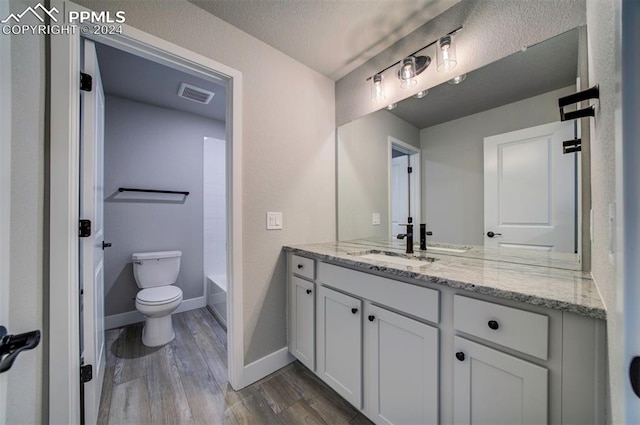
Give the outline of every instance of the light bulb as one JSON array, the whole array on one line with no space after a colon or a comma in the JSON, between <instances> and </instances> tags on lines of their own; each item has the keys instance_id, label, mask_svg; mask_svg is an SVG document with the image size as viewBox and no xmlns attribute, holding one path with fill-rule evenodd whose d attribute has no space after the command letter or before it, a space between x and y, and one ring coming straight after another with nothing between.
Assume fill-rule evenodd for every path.
<instances>
[{"instance_id":1,"label":"light bulb","mask_svg":"<svg viewBox=\"0 0 640 425\"><path fill-rule=\"evenodd\" d=\"M396 108L397 107L397 103L392 103L385 107L385 109L390 110L392 110Z\"/></svg>"},{"instance_id":2,"label":"light bulb","mask_svg":"<svg viewBox=\"0 0 640 425\"><path fill-rule=\"evenodd\" d=\"M372 77L372 101L378 101L382 100L386 98L384 85L383 81L383 77L381 74L377 74Z\"/></svg>"},{"instance_id":3,"label":"light bulb","mask_svg":"<svg viewBox=\"0 0 640 425\"><path fill-rule=\"evenodd\" d=\"M403 59L402 62L401 67L398 74L401 81L401 88L409 88L414 86L417 84L416 75L416 62L415 57L410 56Z\"/></svg>"},{"instance_id":4,"label":"light bulb","mask_svg":"<svg viewBox=\"0 0 640 425\"><path fill-rule=\"evenodd\" d=\"M456 54L456 50L453 38L451 35L447 35L440 38L438 42L438 48L436 49L437 59L437 70L443 72L449 71L454 68L457 64Z\"/></svg>"}]
</instances>

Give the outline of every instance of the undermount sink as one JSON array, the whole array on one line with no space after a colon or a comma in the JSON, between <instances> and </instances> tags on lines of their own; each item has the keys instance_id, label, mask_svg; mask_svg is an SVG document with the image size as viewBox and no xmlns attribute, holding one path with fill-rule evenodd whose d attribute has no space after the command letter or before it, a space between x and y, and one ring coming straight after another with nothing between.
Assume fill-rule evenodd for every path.
<instances>
[{"instance_id":1,"label":"undermount sink","mask_svg":"<svg viewBox=\"0 0 640 425\"><path fill-rule=\"evenodd\" d=\"M358 258L389 263L397 264L414 267L421 267L427 265L436 259L432 257L422 257L408 258L400 256L397 254L388 254L381 252L374 252L361 255L358 255Z\"/></svg>"},{"instance_id":2,"label":"undermount sink","mask_svg":"<svg viewBox=\"0 0 640 425\"><path fill-rule=\"evenodd\" d=\"M443 247L431 246L427 246L427 252L431 251L435 252L452 253L463 253L469 250L469 248L457 248Z\"/></svg>"}]
</instances>

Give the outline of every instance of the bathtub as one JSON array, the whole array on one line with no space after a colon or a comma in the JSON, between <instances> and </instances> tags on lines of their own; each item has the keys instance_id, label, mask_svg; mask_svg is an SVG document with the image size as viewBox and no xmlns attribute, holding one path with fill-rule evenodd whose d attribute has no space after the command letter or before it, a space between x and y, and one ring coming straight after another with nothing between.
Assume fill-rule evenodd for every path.
<instances>
[{"instance_id":1,"label":"bathtub","mask_svg":"<svg viewBox=\"0 0 640 425\"><path fill-rule=\"evenodd\" d=\"M207 276L207 307L224 328L227 329L227 309L226 276L222 275L218 275L214 276Z\"/></svg>"}]
</instances>

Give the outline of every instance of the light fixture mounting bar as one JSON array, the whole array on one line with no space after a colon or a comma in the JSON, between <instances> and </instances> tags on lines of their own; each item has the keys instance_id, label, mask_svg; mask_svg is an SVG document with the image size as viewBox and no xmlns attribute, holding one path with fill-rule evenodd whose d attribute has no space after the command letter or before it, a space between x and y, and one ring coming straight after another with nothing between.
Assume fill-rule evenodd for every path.
<instances>
[{"instance_id":1,"label":"light fixture mounting bar","mask_svg":"<svg viewBox=\"0 0 640 425\"><path fill-rule=\"evenodd\" d=\"M412 53L404 57L410 56L413 56L425 49L437 43L440 38L439 38L424 46ZM383 69L375 74L373 75L380 74L381 74L386 71L401 63L403 59L401 59ZM459 26L459 27L450 32L444 35L452 35L462 30L464 26ZM366 81L370 81L373 77L374 76L369 76L366 80Z\"/></svg>"}]
</instances>

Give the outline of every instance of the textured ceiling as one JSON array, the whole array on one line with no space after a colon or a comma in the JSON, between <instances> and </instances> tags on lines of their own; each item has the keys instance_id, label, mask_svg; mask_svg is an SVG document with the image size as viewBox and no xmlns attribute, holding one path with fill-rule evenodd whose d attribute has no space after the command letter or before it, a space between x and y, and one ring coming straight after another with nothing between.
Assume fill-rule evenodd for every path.
<instances>
[{"instance_id":1,"label":"textured ceiling","mask_svg":"<svg viewBox=\"0 0 640 425\"><path fill-rule=\"evenodd\" d=\"M403 37L460 1L454 0L188 0L203 9L266 43L333 80L339 79Z\"/></svg>"},{"instance_id":2,"label":"textured ceiling","mask_svg":"<svg viewBox=\"0 0 640 425\"><path fill-rule=\"evenodd\" d=\"M575 84L578 67L578 30L576 29L555 37L469 73L465 81L457 85L441 84L431 89L425 98L419 99L411 97L399 103L396 109L391 112L419 129L421 129L514 102ZM397 83L396 79L386 83Z\"/></svg>"},{"instance_id":3,"label":"textured ceiling","mask_svg":"<svg viewBox=\"0 0 640 425\"><path fill-rule=\"evenodd\" d=\"M117 96L148 104L199 115L208 118L225 121L226 107L226 88L218 84L125 52L102 44L97 43L96 48L105 94ZM215 93L210 103L206 105L201 104L176 96L182 81Z\"/></svg>"}]
</instances>

